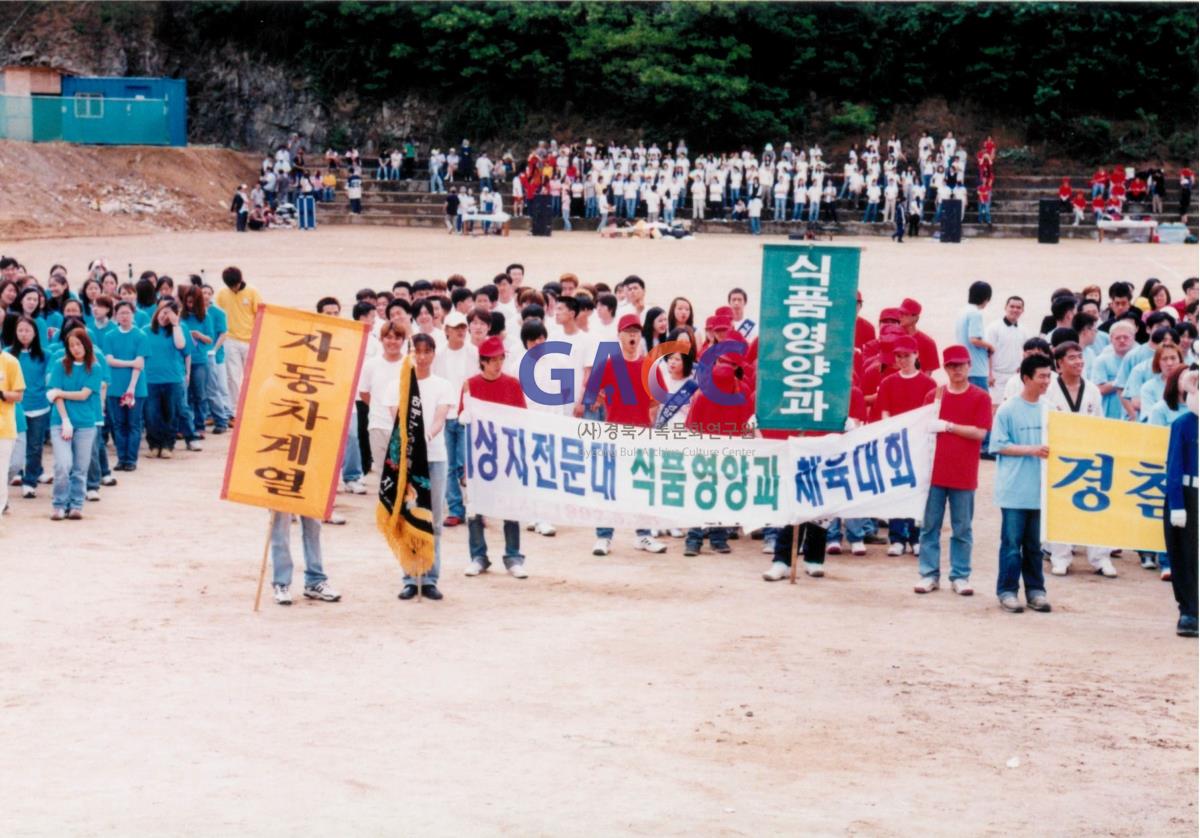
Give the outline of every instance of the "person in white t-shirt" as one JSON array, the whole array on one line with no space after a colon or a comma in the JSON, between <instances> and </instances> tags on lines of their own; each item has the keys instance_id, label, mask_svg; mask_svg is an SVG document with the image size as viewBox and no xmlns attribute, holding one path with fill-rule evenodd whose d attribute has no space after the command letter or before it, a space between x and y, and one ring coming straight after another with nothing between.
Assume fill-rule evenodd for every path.
<instances>
[{"instance_id":1,"label":"person in white t-shirt","mask_svg":"<svg viewBox=\"0 0 1200 838\"><path fill-rule=\"evenodd\" d=\"M364 366L359 385L359 399L368 405L368 434L372 459L381 473L399 399L399 376L407 338L402 328L395 323L387 322L379 333L383 352Z\"/></svg>"},{"instance_id":2,"label":"person in white t-shirt","mask_svg":"<svg viewBox=\"0 0 1200 838\"><path fill-rule=\"evenodd\" d=\"M444 329L446 337L446 347L438 350L434 360L433 370L434 374L448 381L454 394L459 396L465 381L478 371L478 350L467 338L467 318L456 310L445 316ZM443 522L444 526L451 527L461 525L466 519L463 491L464 468L466 460L466 427L458 420L457 397L447 416L444 433L447 450L447 480L446 497L447 515Z\"/></svg>"},{"instance_id":3,"label":"person in white t-shirt","mask_svg":"<svg viewBox=\"0 0 1200 838\"><path fill-rule=\"evenodd\" d=\"M405 574L399 600L410 600L419 593L426 598L439 601L443 597L437 586L440 573L441 534L446 492L447 468L447 451L444 429L448 411L458 402L458 395L448 380L431 373L437 350L432 337L425 334L417 334L412 338L413 358L424 426L430 490L430 505L434 538L434 562L432 568L421 577L415 578Z\"/></svg>"},{"instance_id":4,"label":"person in white t-shirt","mask_svg":"<svg viewBox=\"0 0 1200 838\"><path fill-rule=\"evenodd\" d=\"M1016 376L1024 356L1024 344L1030 334L1018 323L1024 311L1024 300L1020 297L1011 295L1006 302L1004 316L988 325L985 331L984 340L993 346L992 365L994 384L989 388L993 405L997 406L1004 401L1004 396L1009 380Z\"/></svg>"}]
</instances>

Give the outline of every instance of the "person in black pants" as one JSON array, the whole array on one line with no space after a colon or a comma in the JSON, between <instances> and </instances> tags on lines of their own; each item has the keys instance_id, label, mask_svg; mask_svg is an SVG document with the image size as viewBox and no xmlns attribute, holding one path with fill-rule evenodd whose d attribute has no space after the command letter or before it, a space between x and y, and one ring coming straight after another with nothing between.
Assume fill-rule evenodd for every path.
<instances>
[{"instance_id":1,"label":"person in black pants","mask_svg":"<svg viewBox=\"0 0 1200 838\"><path fill-rule=\"evenodd\" d=\"M1197 618L1198 583L1197 572L1198 550L1197 511L1197 461L1198 457L1197 428L1197 372L1193 369L1183 374L1179 382L1189 410L1171 424L1167 460L1167 478L1164 502L1164 534L1171 565L1171 580L1180 615L1175 632L1180 636L1195 637L1199 634Z\"/></svg>"},{"instance_id":2,"label":"person in black pants","mask_svg":"<svg viewBox=\"0 0 1200 838\"><path fill-rule=\"evenodd\" d=\"M805 574L814 577L822 577L827 537L826 522L805 522L799 528L800 543L796 547L797 556L803 556ZM775 541L775 549L771 566L763 575L765 581L779 581L790 574L795 527L791 524L778 528Z\"/></svg>"}]
</instances>

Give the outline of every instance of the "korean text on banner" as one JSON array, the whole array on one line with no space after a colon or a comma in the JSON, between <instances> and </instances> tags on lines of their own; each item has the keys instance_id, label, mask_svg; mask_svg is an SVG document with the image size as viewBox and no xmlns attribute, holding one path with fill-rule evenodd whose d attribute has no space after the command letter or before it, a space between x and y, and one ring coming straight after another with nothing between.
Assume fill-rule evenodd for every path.
<instances>
[{"instance_id":1,"label":"korean text on banner","mask_svg":"<svg viewBox=\"0 0 1200 838\"><path fill-rule=\"evenodd\" d=\"M856 298L860 254L858 248L784 245L763 245L761 308L756 415L759 428L842 431L848 413L857 307Z\"/></svg>"},{"instance_id":2,"label":"korean text on banner","mask_svg":"<svg viewBox=\"0 0 1200 838\"><path fill-rule=\"evenodd\" d=\"M258 312L221 494L223 499L324 520L331 511L353 398L353 390L365 351L366 326L353 321L273 306L262 306Z\"/></svg>"},{"instance_id":3,"label":"korean text on banner","mask_svg":"<svg viewBox=\"0 0 1200 838\"><path fill-rule=\"evenodd\" d=\"M1149 551L1164 551L1163 517L1169 428L1053 411L1049 412L1046 435L1049 455L1043 466L1043 540L1086 546L1102 546Z\"/></svg>"},{"instance_id":4,"label":"korean text on banner","mask_svg":"<svg viewBox=\"0 0 1200 838\"><path fill-rule=\"evenodd\" d=\"M679 428L647 428L583 421L538 412L534 429L526 410L471 399L466 411L470 416L466 469L470 513L512 520L551 520L583 525L635 528L723 525L749 528L785 524L842 514L919 515L927 493L932 456L932 406L839 435L805 439L771 440L696 435Z\"/></svg>"}]
</instances>

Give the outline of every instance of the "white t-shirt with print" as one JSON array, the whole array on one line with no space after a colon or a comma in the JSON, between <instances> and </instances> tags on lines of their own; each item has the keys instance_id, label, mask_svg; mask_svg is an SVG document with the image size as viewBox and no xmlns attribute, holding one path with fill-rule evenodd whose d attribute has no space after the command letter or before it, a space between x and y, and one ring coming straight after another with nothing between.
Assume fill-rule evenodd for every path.
<instances>
[{"instance_id":1,"label":"white t-shirt with print","mask_svg":"<svg viewBox=\"0 0 1200 838\"><path fill-rule=\"evenodd\" d=\"M417 382L422 405L422 410L427 436L427 461L432 462L445 462L448 458L444 428L430 439L429 434L438 408L444 405L453 410L457 407L458 395L449 381L431 373L428 377ZM451 418L448 411L447 418Z\"/></svg>"}]
</instances>

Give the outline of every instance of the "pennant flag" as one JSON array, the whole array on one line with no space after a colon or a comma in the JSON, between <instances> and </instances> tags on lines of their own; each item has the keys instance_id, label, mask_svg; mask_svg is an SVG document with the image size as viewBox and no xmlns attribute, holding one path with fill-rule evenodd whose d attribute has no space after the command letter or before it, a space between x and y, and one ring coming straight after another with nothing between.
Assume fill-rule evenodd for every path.
<instances>
[{"instance_id":1,"label":"pennant flag","mask_svg":"<svg viewBox=\"0 0 1200 838\"><path fill-rule=\"evenodd\" d=\"M431 508L431 489L421 400L411 356L406 356L401 365L398 410L383 464L376 517L378 527L396 556L404 572L411 577L421 577L434 566L434 533Z\"/></svg>"}]
</instances>

